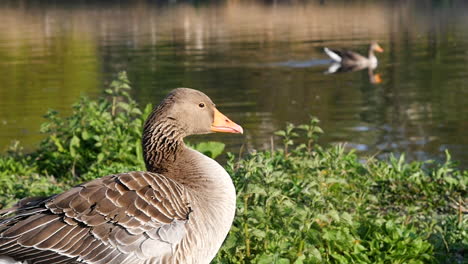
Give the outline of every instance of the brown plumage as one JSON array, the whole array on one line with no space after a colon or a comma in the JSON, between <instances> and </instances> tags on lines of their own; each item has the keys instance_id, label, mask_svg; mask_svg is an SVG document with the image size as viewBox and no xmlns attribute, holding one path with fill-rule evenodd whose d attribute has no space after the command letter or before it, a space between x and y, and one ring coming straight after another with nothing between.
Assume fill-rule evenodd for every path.
<instances>
[{"instance_id":1,"label":"brown plumage","mask_svg":"<svg viewBox=\"0 0 468 264\"><path fill-rule=\"evenodd\" d=\"M143 135L143 147L147 171L131 172L106 176L77 186L63 193L45 198L34 198L22 200L15 207L2 211L3 218L0 222L0 263L18 263L13 260L34 264L51 263L133 264L146 263L209 263L216 254L231 226L235 210L235 190L228 174L219 164L198 152L185 147L183 140L186 135L219 132L242 133L242 128L221 114L206 95L198 91L186 88L178 88L171 92L146 120Z\"/></svg>"}]
</instances>

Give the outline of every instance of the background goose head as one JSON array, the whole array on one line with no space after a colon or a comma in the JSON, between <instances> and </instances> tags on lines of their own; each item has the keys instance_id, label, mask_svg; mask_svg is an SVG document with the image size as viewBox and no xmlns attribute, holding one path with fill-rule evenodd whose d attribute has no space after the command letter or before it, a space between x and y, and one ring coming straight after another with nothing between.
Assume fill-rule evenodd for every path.
<instances>
[{"instance_id":1,"label":"background goose head","mask_svg":"<svg viewBox=\"0 0 468 264\"><path fill-rule=\"evenodd\" d=\"M370 49L368 50L377 52L382 53L384 51L382 47L375 41L373 41L370 46Z\"/></svg>"}]
</instances>

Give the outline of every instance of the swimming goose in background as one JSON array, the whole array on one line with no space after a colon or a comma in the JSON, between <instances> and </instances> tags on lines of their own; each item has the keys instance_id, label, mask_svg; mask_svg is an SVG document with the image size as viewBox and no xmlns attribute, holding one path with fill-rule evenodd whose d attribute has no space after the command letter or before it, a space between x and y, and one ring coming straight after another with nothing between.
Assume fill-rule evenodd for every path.
<instances>
[{"instance_id":1,"label":"swimming goose in background","mask_svg":"<svg viewBox=\"0 0 468 264\"><path fill-rule=\"evenodd\" d=\"M217 162L184 145L183 138L188 135L218 132L243 133L243 129L218 111L210 98L201 92L187 88L179 88L172 91L153 111L145 122L143 134L143 150L147 171L137 171L106 176L77 186L63 193L44 198L23 199L13 208L2 210L3 219L0 219L0 263L63 263L113 264L174 263L198 264L209 263L215 256L228 233L234 217L236 206L235 188L229 175Z\"/></svg>"},{"instance_id":2,"label":"swimming goose in background","mask_svg":"<svg viewBox=\"0 0 468 264\"><path fill-rule=\"evenodd\" d=\"M326 47L324 49L325 53L335 62L329 67L327 73L343 72L360 70L366 68L376 69L378 62L377 58L373 52L382 52L384 51L377 42L372 42L369 47L368 56L369 57L365 57L355 52L347 50L330 49Z\"/></svg>"}]
</instances>

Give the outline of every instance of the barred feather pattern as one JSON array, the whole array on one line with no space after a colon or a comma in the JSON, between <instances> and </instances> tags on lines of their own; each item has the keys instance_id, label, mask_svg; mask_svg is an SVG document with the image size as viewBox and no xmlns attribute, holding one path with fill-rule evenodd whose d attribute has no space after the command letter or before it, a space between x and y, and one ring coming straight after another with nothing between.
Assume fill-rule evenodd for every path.
<instances>
[{"instance_id":1,"label":"barred feather pattern","mask_svg":"<svg viewBox=\"0 0 468 264\"><path fill-rule=\"evenodd\" d=\"M180 127L168 120L167 122L157 124L153 124L147 121L147 126L150 126L144 131L149 131L143 135L143 146L146 165L149 171L162 173L169 170L163 165L168 164L172 164L177 158L178 151L183 143L181 139L183 134Z\"/></svg>"}]
</instances>

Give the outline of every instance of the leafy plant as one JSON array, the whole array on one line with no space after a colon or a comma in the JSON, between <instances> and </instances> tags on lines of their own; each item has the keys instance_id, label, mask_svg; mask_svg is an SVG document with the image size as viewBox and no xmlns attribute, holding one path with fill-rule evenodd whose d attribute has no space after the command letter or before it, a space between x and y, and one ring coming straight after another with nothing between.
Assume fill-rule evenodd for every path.
<instances>
[{"instance_id":1,"label":"leafy plant","mask_svg":"<svg viewBox=\"0 0 468 264\"><path fill-rule=\"evenodd\" d=\"M124 170L140 170L144 168L144 162L141 154L142 150L140 137L144 120L143 116L147 115L151 108L146 106L144 114L139 108L136 103L127 92L130 88L126 73L120 73L117 79L111 83L111 88L104 91L110 96L94 101L87 98L81 98L79 102L73 106L73 112L71 116L64 118L60 117L56 111L49 111L46 116L47 121L42 125L41 132L49 135L42 141L37 153L37 165L40 173L53 176L57 178L81 178L81 180L89 180L99 176L118 172Z\"/></svg>"},{"instance_id":2,"label":"leafy plant","mask_svg":"<svg viewBox=\"0 0 468 264\"><path fill-rule=\"evenodd\" d=\"M307 149L310 153L312 150L313 144L315 144L319 138L320 134L323 134L323 130L317 125L321 122L315 117L311 117L310 120L309 124L303 124L298 126L298 128L304 130L305 132L305 136L307 140Z\"/></svg>"},{"instance_id":3,"label":"leafy plant","mask_svg":"<svg viewBox=\"0 0 468 264\"><path fill-rule=\"evenodd\" d=\"M291 123L289 123L285 126L287 127L283 130L280 130L275 132L275 135L280 136L282 137L282 141L283 143L285 156L289 155L288 154L288 147L294 144L294 143L293 139L298 137L298 133L295 130L296 126Z\"/></svg>"},{"instance_id":4,"label":"leafy plant","mask_svg":"<svg viewBox=\"0 0 468 264\"><path fill-rule=\"evenodd\" d=\"M196 150L213 159L217 157L223 153L225 146L225 144L220 142L210 141L206 141L208 142L201 142L195 145L193 145L189 143L187 143L188 146Z\"/></svg>"},{"instance_id":5,"label":"leafy plant","mask_svg":"<svg viewBox=\"0 0 468 264\"><path fill-rule=\"evenodd\" d=\"M363 164L354 153L346 153L341 145L324 149L316 144L318 135L322 133L317 120L313 119L308 125L295 126L289 125L277 135L283 136L283 149L253 153L238 161L230 154L227 168L235 182L238 192L238 209L233 228L214 263L435 263L461 263L468 243L466 216L456 211L449 197L466 197L467 173L454 168L449 156L447 162L426 170L421 162L405 163L404 156L397 159L393 157L387 162L369 158ZM456 223L452 220L458 218L464 220ZM305 143L294 141L303 138Z\"/></svg>"}]
</instances>

